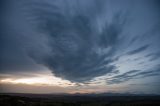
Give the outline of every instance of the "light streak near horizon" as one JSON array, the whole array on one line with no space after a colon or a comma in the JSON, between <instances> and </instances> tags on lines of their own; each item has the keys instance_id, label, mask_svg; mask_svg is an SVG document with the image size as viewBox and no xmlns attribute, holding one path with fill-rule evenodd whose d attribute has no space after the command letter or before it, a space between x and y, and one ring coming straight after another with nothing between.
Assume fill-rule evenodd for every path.
<instances>
[{"instance_id":1,"label":"light streak near horizon","mask_svg":"<svg viewBox=\"0 0 160 106\"><path fill-rule=\"evenodd\" d=\"M5 83L16 84L20 84L35 85L40 85L53 86L57 86L64 87L73 86L76 84L74 83L69 82L71 81L63 80L62 79L55 77L51 76L47 76L43 75L45 76L36 77L22 78L16 78L18 79L14 78L5 78L0 80L0 83Z\"/></svg>"}]
</instances>

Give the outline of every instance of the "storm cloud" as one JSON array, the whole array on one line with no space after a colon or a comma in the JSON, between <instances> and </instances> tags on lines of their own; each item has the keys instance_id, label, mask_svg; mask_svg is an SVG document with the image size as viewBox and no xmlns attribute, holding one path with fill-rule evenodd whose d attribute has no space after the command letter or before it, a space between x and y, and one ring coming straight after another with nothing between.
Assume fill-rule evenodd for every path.
<instances>
[{"instance_id":1,"label":"storm cloud","mask_svg":"<svg viewBox=\"0 0 160 106\"><path fill-rule=\"evenodd\" d=\"M11 10L5 9L8 12L0 14L3 16L1 20L3 24L1 31L0 46L0 59L0 71L2 72L8 70L19 70L23 71L28 70L34 71L39 70L43 67L50 69L55 76L75 82L82 82L90 80L96 77L112 73L116 71L122 71L117 67L122 67L116 62L129 55L138 55L143 56L155 53L155 54L159 54L160 50L157 45L159 45L160 34L157 30L160 30L156 26L159 21L151 10L146 9L149 3L147 1L145 6L141 5L145 2L141 3L123 0L121 2L105 0L66 0L56 0L52 1L48 0L19 0L21 1L7 3L5 4L11 5ZM119 76L113 77L112 82L131 79L130 75L133 71L127 70L126 74ZM151 62L153 68L158 65L159 59ZM151 35L145 33L149 30L147 29L154 29L150 31ZM150 62L146 61L142 66ZM156 29L157 33L153 33ZM132 79L135 75L131 75ZM136 61L141 62L141 59ZM143 9L142 12L138 10ZM147 11L150 15L146 14ZM146 58L150 58L148 55ZM130 60L130 57L126 58ZM123 76L126 79L122 79Z\"/></svg>"}]
</instances>

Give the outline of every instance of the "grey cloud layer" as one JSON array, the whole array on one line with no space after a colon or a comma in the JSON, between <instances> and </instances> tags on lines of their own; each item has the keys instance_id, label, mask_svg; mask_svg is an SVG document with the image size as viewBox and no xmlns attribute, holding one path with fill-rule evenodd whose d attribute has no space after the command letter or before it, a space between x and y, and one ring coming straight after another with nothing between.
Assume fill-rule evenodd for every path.
<instances>
[{"instance_id":1,"label":"grey cloud layer","mask_svg":"<svg viewBox=\"0 0 160 106\"><path fill-rule=\"evenodd\" d=\"M158 70L144 71L143 72L140 70L132 70L128 72L124 73L120 75L115 75L117 76L112 77L109 79L107 79L107 83L110 84L116 84L123 83L132 79L142 78L155 76L159 76L160 74L160 69L156 69Z\"/></svg>"},{"instance_id":2,"label":"grey cloud layer","mask_svg":"<svg viewBox=\"0 0 160 106\"><path fill-rule=\"evenodd\" d=\"M78 1L72 0L67 1L59 0L52 1L48 0L43 1L31 0L26 1L22 0L21 2L15 3L14 11L11 12L15 13L8 16L12 17L7 20L10 20L1 32L5 32L5 34L3 33L0 40L1 42L1 57L0 70L11 70L15 69L20 68L19 70L37 70L43 66L47 67L52 71L54 75L72 81L81 82L85 81L90 80L95 77L100 76L107 74L114 73L117 68L113 63L119 59L118 56L127 55L132 55L139 54L145 52L148 54L153 54L152 51L154 51L157 55L160 51L156 45L158 45L159 33L153 35L146 38L143 33L145 33L148 27L144 27L148 25L152 27L152 22L147 22L149 19L145 21L147 25L140 25L145 22L139 23L141 19L135 15L134 11L139 11L133 8L129 11L133 11L133 14L126 12L126 9L128 12L131 2L127 2L126 4L120 4L116 1L102 0L98 1L94 0L83 1L77 0ZM128 78L125 74L115 79L120 81L122 77ZM7 30L8 26L15 27ZM145 14L141 17L146 17ZM6 67L10 68L11 69L6 69ZM142 38L144 40L142 43ZM30 69L26 69L29 67Z\"/></svg>"}]
</instances>

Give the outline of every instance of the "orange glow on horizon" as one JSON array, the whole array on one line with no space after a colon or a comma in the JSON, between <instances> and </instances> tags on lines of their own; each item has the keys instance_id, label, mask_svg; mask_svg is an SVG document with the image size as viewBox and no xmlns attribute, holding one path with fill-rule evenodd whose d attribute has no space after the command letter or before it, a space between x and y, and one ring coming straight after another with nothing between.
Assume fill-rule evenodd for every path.
<instances>
[{"instance_id":1,"label":"orange glow on horizon","mask_svg":"<svg viewBox=\"0 0 160 106\"><path fill-rule=\"evenodd\" d=\"M19 78L15 79L11 78L5 78L0 80L0 83L4 83L15 84L20 84L35 85L40 85L55 86L66 87L70 86L74 86L76 84L69 82L71 81L61 79L53 76L38 76L40 77L35 77L23 78Z\"/></svg>"}]
</instances>

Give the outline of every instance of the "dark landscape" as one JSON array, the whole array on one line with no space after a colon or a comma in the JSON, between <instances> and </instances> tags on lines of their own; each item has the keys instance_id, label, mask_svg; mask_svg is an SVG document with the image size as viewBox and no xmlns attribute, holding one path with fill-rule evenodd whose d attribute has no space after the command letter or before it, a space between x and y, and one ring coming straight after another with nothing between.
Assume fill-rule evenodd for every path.
<instances>
[{"instance_id":1,"label":"dark landscape","mask_svg":"<svg viewBox=\"0 0 160 106\"><path fill-rule=\"evenodd\" d=\"M1 94L0 97L0 106L160 106L160 96L158 95L149 95L123 94Z\"/></svg>"}]
</instances>

